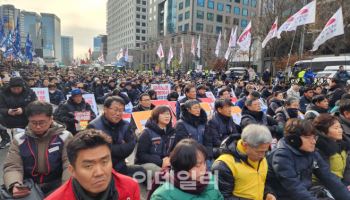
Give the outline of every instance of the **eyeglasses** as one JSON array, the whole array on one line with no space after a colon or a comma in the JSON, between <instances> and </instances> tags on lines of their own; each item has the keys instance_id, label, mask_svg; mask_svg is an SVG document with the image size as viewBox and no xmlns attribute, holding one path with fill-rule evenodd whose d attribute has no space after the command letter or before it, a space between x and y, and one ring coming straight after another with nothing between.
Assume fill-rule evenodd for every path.
<instances>
[{"instance_id":1,"label":"eyeglasses","mask_svg":"<svg viewBox=\"0 0 350 200\"><path fill-rule=\"evenodd\" d=\"M319 137L318 135L311 135L307 136L300 136L305 139L310 140L315 139L313 140L317 141Z\"/></svg>"},{"instance_id":2,"label":"eyeglasses","mask_svg":"<svg viewBox=\"0 0 350 200\"><path fill-rule=\"evenodd\" d=\"M110 110L115 113L123 113L124 111L124 109L119 109L111 108L107 108Z\"/></svg>"},{"instance_id":3,"label":"eyeglasses","mask_svg":"<svg viewBox=\"0 0 350 200\"><path fill-rule=\"evenodd\" d=\"M143 101L151 101L151 99L142 99L144 100L140 100Z\"/></svg>"},{"instance_id":4,"label":"eyeglasses","mask_svg":"<svg viewBox=\"0 0 350 200\"><path fill-rule=\"evenodd\" d=\"M38 126L42 127L48 124L48 121L29 121L30 124L35 127Z\"/></svg>"}]
</instances>

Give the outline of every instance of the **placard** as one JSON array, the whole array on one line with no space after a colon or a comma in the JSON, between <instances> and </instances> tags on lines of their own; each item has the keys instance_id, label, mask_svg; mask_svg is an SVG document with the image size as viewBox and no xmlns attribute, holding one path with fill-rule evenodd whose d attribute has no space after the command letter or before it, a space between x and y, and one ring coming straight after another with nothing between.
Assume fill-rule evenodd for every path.
<instances>
[{"instance_id":1,"label":"placard","mask_svg":"<svg viewBox=\"0 0 350 200\"><path fill-rule=\"evenodd\" d=\"M42 101L50 103L49 93L48 88L31 88L35 93L39 101Z\"/></svg>"},{"instance_id":2,"label":"placard","mask_svg":"<svg viewBox=\"0 0 350 200\"><path fill-rule=\"evenodd\" d=\"M86 111L82 112L74 112L74 119L78 121L80 123L75 123L75 127L77 131L85 130L87 128L88 124L91 119L91 115L90 111Z\"/></svg>"},{"instance_id":3,"label":"placard","mask_svg":"<svg viewBox=\"0 0 350 200\"><path fill-rule=\"evenodd\" d=\"M83 97L86 103L88 103L91 107L97 117L99 114L98 109L95 98L94 94L82 94ZM71 95L69 93L67 96L67 99L69 99Z\"/></svg>"},{"instance_id":4,"label":"placard","mask_svg":"<svg viewBox=\"0 0 350 200\"><path fill-rule=\"evenodd\" d=\"M241 112L242 112L241 108L238 106L232 106L231 109L231 114L234 122L238 125L240 125L242 116Z\"/></svg>"},{"instance_id":5,"label":"placard","mask_svg":"<svg viewBox=\"0 0 350 200\"><path fill-rule=\"evenodd\" d=\"M137 128L139 131L143 131L145 127L145 125L148 119L150 118L151 114L152 111L150 110L148 111L143 111L137 112L133 112L132 115L133 118Z\"/></svg>"},{"instance_id":6,"label":"placard","mask_svg":"<svg viewBox=\"0 0 350 200\"><path fill-rule=\"evenodd\" d=\"M151 89L155 90L157 94L157 98L160 100L166 100L168 95L171 91L171 85L169 84L151 84Z\"/></svg>"}]
</instances>

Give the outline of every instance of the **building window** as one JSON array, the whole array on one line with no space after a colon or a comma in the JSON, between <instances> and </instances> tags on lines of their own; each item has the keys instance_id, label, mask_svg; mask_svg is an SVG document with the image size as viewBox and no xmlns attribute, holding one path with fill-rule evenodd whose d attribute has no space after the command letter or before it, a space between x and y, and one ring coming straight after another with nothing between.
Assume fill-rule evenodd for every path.
<instances>
[{"instance_id":1,"label":"building window","mask_svg":"<svg viewBox=\"0 0 350 200\"><path fill-rule=\"evenodd\" d=\"M188 31L189 29L189 24L188 23L184 25L184 31Z\"/></svg>"},{"instance_id":2,"label":"building window","mask_svg":"<svg viewBox=\"0 0 350 200\"><path fill-rule=\"evenodd\" d=\"M142 12L146 12L146 8L142 8Z\"/></svg>"},{"instance_id":3,"label":"building window","mask_svg":"<svg viewBox=\"0 0 350 200\"><path fill-rule=\"evenodd\" d=\"M147 39L144 37L142 37L142 41L145 41Z\"/></svg>"},{"instance_id":4,"label":"building window","mask_svg":"<svg viewBox=\"0 0 350 200\"><path fill-rule=\"evenodd\" d=\"M203 24L201 23L196 23L196 31L204 32L203 31Z\"/></svg>"},{"instance_id":5,"label":"building window","mask_svg":"<svg viewBox=\"0 0 350 200\"><path fill-rule=\"evenodd\" d=\"M227 13L231 13L231 5L226 5L226 11Z\"/></svg>"},{"instance_id":6,"label":"building window","mask_svg":"<svg viewBox=\"0 0 350 200\"><path fill-rule=\"evenodd\" d=\"M136 8L137 11L141 11L141 8L139 7Z\"/></svg>"},{"instance_id":7,"label":"building window","mask_svg":"<svg viewBox=\"0 0 350 200\"><path fill-rule=\"evenodd\" d=\"M146 1L142 1L142 5L146 5L147 4Z\"/></svg>"},{"instance_id":8,"label":"building window","mask_svg":"<svg viewBox=\"0 0 350 200\"><path fill-rule=\"evenodd\" d=\"M208 0L208 8L210 9L214 9L215 5L214 6L214 1L212 0Z\"/></svg>"},{"instance_id":9,"label":"building window","mask_svg":"<svg viewBox=\"0 0 350 200\"><path fill-rule=\"evenodd\" d=\"M239 19L238 18L234 18L233 21L233 25L234 25L238 26L239 24Z\"/></svg>"},{"instance_id":10,"label":"building window","mask_svg":"<svg viewBox=\"0 0 350 200\"><path fill-rule=\"evenodd\" d=\"M240 3L242 1L238 0L235 0L235 3Z\"/></svg>"},{"instance_id":11,"label":"building window","mask_svg":"<svg viewBox=\"0 0 350 200\"><path fill-rule=\"evenodd\" d=\"M207 16L207 20L209 21L213 21L214 19L214 14L213 13L209 13L208 11Z\"/></svg>"},{"instance_id":12,"label":"building window","mask_svg":"<svg viewBox=\"0 0 350 200\"><path fill-rule=\"evenodd\" d=\"M136 40L140 40L140 36L136 36Z\"/></svg>"},{"instance_id":13,"label":"building window","mask_svg":"<svg viewBox=\"0 0 350 200\"><path fill-rule=\"evenodd\" d=\"M139 20L140 16L139 14L138 14L136 14L136 18L138 18Z\"/></svg>"},{"instance_id":14,"label":"building window","mask_svg":"<svg viewBox=\"0 0 350 200\"><path fill-rule=\"evenodd\" d=\"M238 7L234 7L234 14L236 15L240 15L240 8Z\"/></svg>"},{"instance_id":15,"label":"building window","mask_svg":"<svg viewBox=\"0 0 350 200\"><path fill-rule=\"evenodd\" d=\"M224 9L224 5L221 3L217 3L217 10L219 11L223 11Z\"/></svg>"},{"instance_id":16,"label":"building window","mask_svg":"<svg viewBox=\"0 0 350 200\"><path fill-rule=\"evenodd\" d=\"M185 5L186 9L188 7L190 7L190 0L186 0Z\"/></svg>"},{"instance_id":17,"label":"building window","mask_svg":"<svg viewBox=\"0 0 350 200\"><path fill-rule=\"evenodd\" d=\"M204 11L197 10L197 18L200 19L204 19Z\"/></svg>"},{"instance_id":18,"label":"building window","mask_svg":"<svg viewBox=\"0 0 350 200\"><path fill-rule=\"evenodd\" d=\"M242 16L248 16L248 10L245 8L243 8L242 11Z\"/></svg>"},{"instance_id":19,"label":"building window","mask_svg":"<svg viewBox=\"0 0 350 200\"><path fill-rule=\"evenodd\" d=\"M209 33L213 33L213 25L206 25L206 32Z\"/></svg>"},{"instance_id":20,"label":"building window","mask_svg":"<svg viewBox=\"0 0 350 200\"><path fill-rule=\"evenodd\" d=\"M247 25L247 20L246 19L242 19L241 22L241 27L245 28Z\"/></svg>"},{"instance_id":21,"label":"building window","mask_svg":"<svg viewBox=\"0 0 350 200\"><path fill-rule=\"evenodd\" d=\"M190 11L187 11L185 14L185 19L189 19L190 17Z\"/></svg>"},{"instance_id":22,"label":"building window","mask_svg":"<svg viewBox=\"0 0 350 200\"><path fill-rule=\"evenodd\" d=\"M223 16L221 15L217 15L217 20L216 21L220 23L222 23L223 19Z\"/></svg>"},{"instance_id":23,"label":"building window","mask_svg":"<svg viewBox=\"0 0 350 200\"><path fill-rule=\"evenodd\" d=\"M144 19L145 21L146 17L145 15L144 15L142 15L142 19Z\"/></svg>"},{"instance_id":24,"label":"building window","mask_svg":"<svg viewBox=\"0 0 350 200\"><path fill-rule=\"evenodd\" d=\"M229 16L225 16L225 24L230 25L231 23L231 17Z\"/></svg>"},{"instance_id":25,"label":"building window","mask_svg":"<svg viewBox=\"0 0 350 200\"><path fill-rule=\"evenodd\" d=\"M222 27L217 26L216 29L216 34L220 34L218 33L222 32Z\"/></svg>"},{"instance_id":26,"label":"building window","mask_svg":"<svg viewBox=\"0 0 350 200\"><path fill-rule=\"evenodd\" d=\"M244 5L248 6L249 4L249 0L243 0L243 5Z\"/></svg>"},{"instance_id":27,"label":"building window","mask_svg":"<svg viewBox=\"0 0 350 200\"><path fill-rule=\"evenodd\" d=\"M179 5L179 10L182 10L183 8L183 2L180 2Z\"/></svg>"},{"instance_id":28,"label":"building window","mask_svg":"<svg viewBox=\"0 0 350 200\"><path fill-rule=\"evenodd\" d=\"M138 21L136 21L136 25L139 26L140 24L140 22Z\"/></svg>"},{"instance_id":29,"label":"building window","mask_svg":"<svg viewBox=\"0 0 350 200\"><path fill-rule=\"evenodd\" d=\"M183 19L183 14L179 14L178 16L178 20L180 23Z\"/></svg>"},{"instance_id":30,"label":"building window","mask_svg":"<svg viewBox=\"0 0 350 200\"><path fill-rule=\"evenodd\" d=\"M145 34L146 32L146 30L142 30L142 33Z\"/></svg>"},{"instance_id":31,"label":"building window","mask_svg":"<svg viewBox=\"0 0 350 200\"><path fill-rule=\"evenodd\" d=\"M257 6L257 1L255 0L251 0L251 7L255 7L254 8Z\"/></svg>"},{"instance_id":32,"label":"building window","mask_svg":"<svg viewBox=\"0 0 350 200\"><path fill-rule=\"evenodd\" d=\"M254 17L256 16L256 13L255 12L251 12L251 16Z\"/></svg>"},{"instance_id":33,"label":"building window","mask_svg":"<svg viewBox=\"0 0 350 200\"><path fill-rule=\"evenodd\" d=\"M182 25L181 25L179 26L178 27L178 31L180 32L184 31L182 29Z\"/></svg>"},{"instance_id":34,"label":"building window","mask_svg":"<svg viewBox=\"0 0 350 200\"><path fill-rule=\"evenodd\" d=\"M197 6L202 7L204 7L205 3L205 0L197 0Z\"/></svg>"}]
</instances>

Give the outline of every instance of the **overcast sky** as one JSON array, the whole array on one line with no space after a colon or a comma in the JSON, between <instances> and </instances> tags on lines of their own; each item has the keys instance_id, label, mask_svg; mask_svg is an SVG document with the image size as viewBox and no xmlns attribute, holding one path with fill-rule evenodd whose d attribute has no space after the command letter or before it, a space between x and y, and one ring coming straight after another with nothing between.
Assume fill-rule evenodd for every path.
<instances>
[{"instance_id":1,"label":"overcast sky","mask_svg":"<svg viewBox=\"0 0 350 200\"><path fill-rule=\"evenodd\" d=\"M74 36L74 57L84 57L90 47L93 51L93 37L99 34L106 34L106 4L107 0L0 0L0 4L11 4L19 9L29 11L51 13L56 14L61 20L61 35Z\"/></svg>"}]
</instances>

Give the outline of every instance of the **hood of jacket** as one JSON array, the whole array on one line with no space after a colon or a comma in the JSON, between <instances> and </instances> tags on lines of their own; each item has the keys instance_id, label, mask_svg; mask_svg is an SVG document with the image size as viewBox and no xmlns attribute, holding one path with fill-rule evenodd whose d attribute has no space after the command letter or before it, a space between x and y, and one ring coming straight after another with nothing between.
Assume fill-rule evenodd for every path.
<instances>
[{"instance_id":1,"label":"hood of jacket","mask_svg":"<svg viewBox=\"0 0 350 200\"><path fill-rule=\"evenodd\" d=\"M324 155L327 157L329 157L337 153L339 153L343 150L349 150L350 144L344 140L338 141L331 140L324 132L318 131L318 135L319 137L316 144L316 148Z\"/></svg>"},{"instance_id":2,"label":"hood of jacket","mask_svg":"<svg viewBox=\"0 0 350 200\"><path fill-rule=\"evenodd\" d=\"M306 111L313 110L321 114L323 113L327 113L328 111L328 110L317 106L314 104L309 104L306 109Z\"/></svg>"},{"instance_id":3,"label":"hood of jacket","mask_svg":"<svg viewBox=\"0 0 350 200\"><path fill-rule=\"evenodd\" d=\"M162 136L165 135L169 135L174 133L175 131L175 130L172 126L172 121L170 121L170 122L166 127L166 129L161 129L155 121L151 120L147 120L145 127L150 129L158 134Z\"/></svg>"},{"instance_id":4,"label":"hood of jacket","mask_svg":"<svg viewBox=\"0 0 350 200\"><path fill-rule=\"evenodd\" d=\"M253 117L258 121L261 121L263 117L264 113L263 111L250 111L245 105L242 110L242 116L245 115L249 115Z\"/></svg>"},{"instance_id":5,"label":"hood of jacket","mask_svg":"<svg viewBox=\"0 0 350 200\"><path fill-rule=\"evenodd\" d=\"M191 114L187 109L184 109L182 110L181 119L187 123L191 124L192 126L196 127L200 125L206 124L207 122L207 116L206 112L202 109L200 111L200 116L198 117Z\"/></svg>"}]
</instances>

